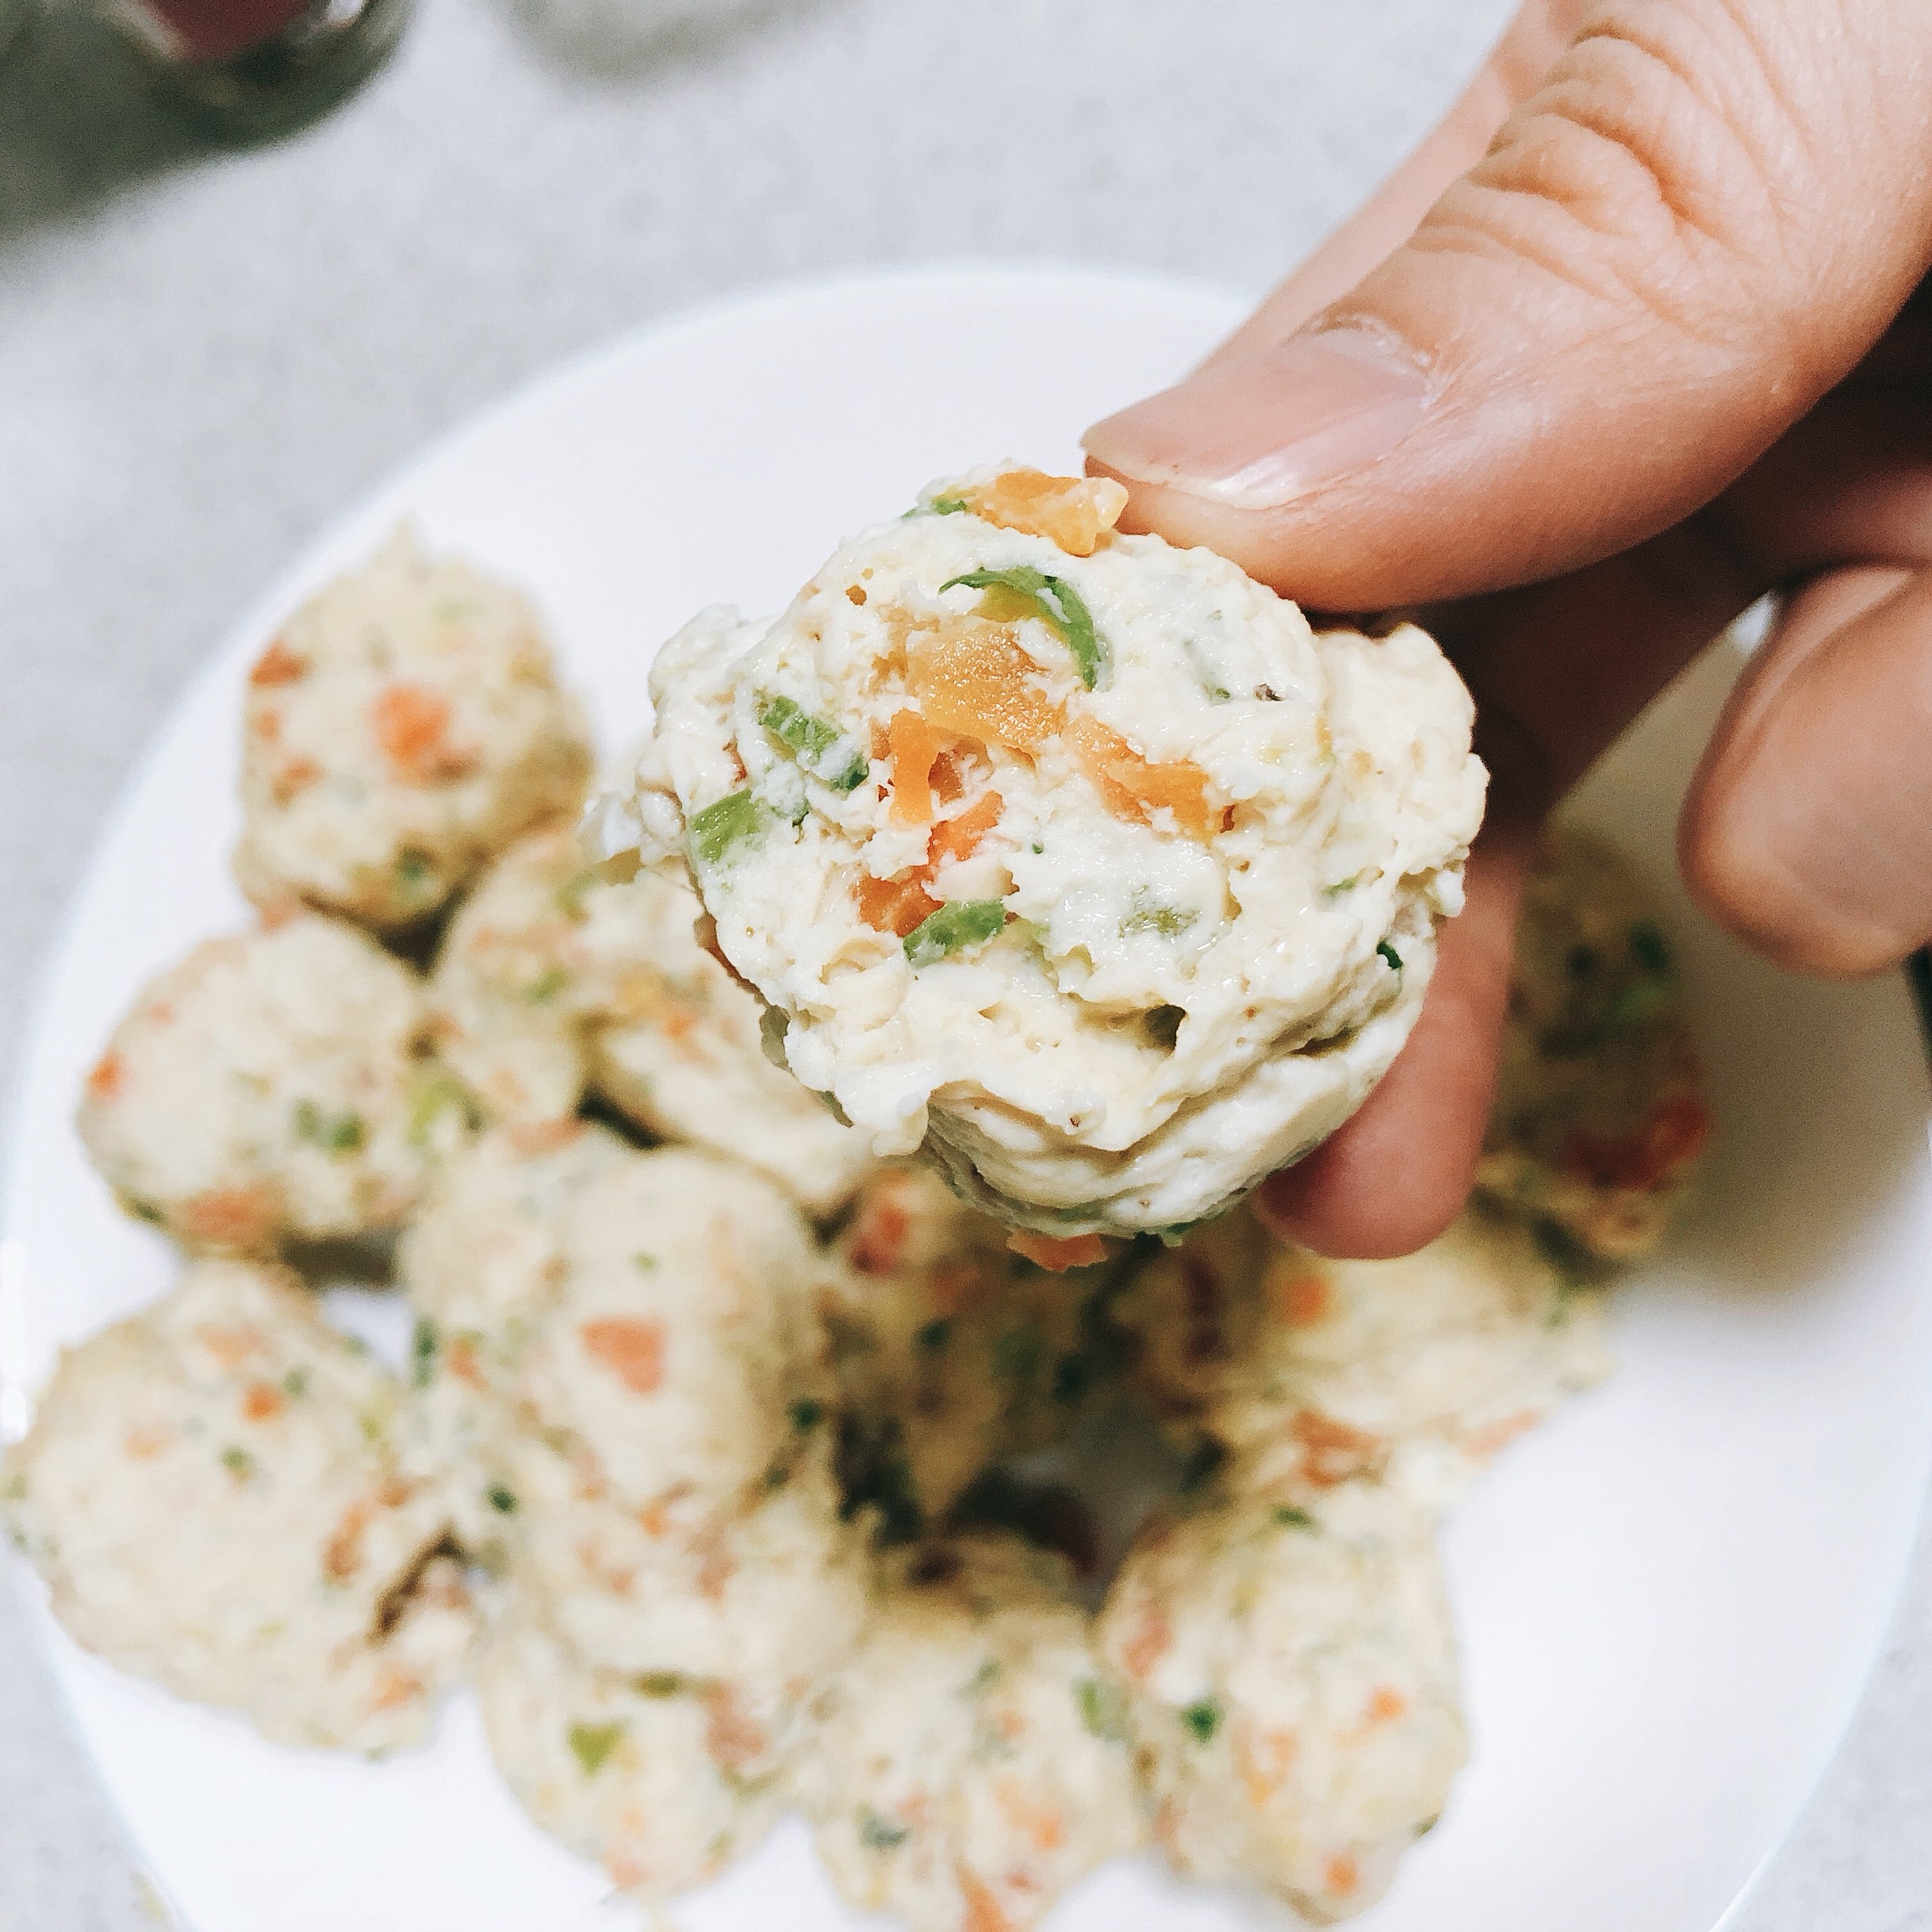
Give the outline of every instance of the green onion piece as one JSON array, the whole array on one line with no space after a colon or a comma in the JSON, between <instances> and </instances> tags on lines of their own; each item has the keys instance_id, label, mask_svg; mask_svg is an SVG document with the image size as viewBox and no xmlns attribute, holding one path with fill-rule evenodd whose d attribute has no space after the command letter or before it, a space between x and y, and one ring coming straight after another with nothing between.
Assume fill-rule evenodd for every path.
<instances>
[{"instance_id":1,"label":"green onion piece","mask_svg":"<svg viewBox=\"0 0 1932 1932\"><path fill-rule=\"evenodd\" d=\"M620 1720L600 1725L572 1723L566 1732L569 1746L586 1778L595 1776L618 1746L625 1735L626 1725Z\"/></svg>"},{"instance_id":2,"label":"green onion piece","mask_svg":"<svg viewBox=\"0 0 1932 1932\"><path fill-rule=\"evenodd\" d=\"M1001 901L953 901L940 907L906 937L903 943L906 957L915 969L992 938L1005 926L1006 911Z\"/></svg>"},{"instance_id":3,"label":"green onion piece","mask_svg":"<svg viewBox=\"0 0 1932 1932\"><path fill-rule=\"evenodd\" d=\"M1378 942L1376 951L1393 971L1399 972L1403 970L1403 962L1400 955L1387 940Z\"/></svg>"},{"instance_id":4,"label":"green onion piece","mask_svg":"<svg viewBox=\"0 0 1932 1932\"><path fill-rule=\"evenodd\" d=\"M1183 1720L1198 1742L1205 1745L1212 1741L1220 1726L1223 1714L1222 1707L1217 1700L1209 1697L1185 1708L1180 1714Z\"/></svg>"},{"instance_id":5,"label":"green onion piece","mask_svg":"<svg viewBox=\"0 0 1932 1932\"><path fill-rule=\"evenodd\" d=\"M253 1474L255 1466L255 1459L247 1451L238 1447L231 1446L222 1450L220 1459L223 1465L239 1480L246 1481Z\"/></svg>"},{"instance_id":6,"label":"green onion piece","mask_svg":"<svg viewBox=\"0 0 1932 1932\"><path fill-rule=\"evenodd\" d=\"M761 725L793 752L800 766L838 792L850 792L866 780L870 762L853 738L833 725L805 711L790 698L775 693L761 695L757 716Z\"/></svg>"},{"instance_id":7,"label":"green onion piece","mask_svg":"<svg viewBox=\"0 0 1932 1932\"><path fill-rule=\"evenodd\" d=\"M1278 1506L1274 1512L1274 1520L1280 1526L1310 1531L1318 1528L1316 1519L1305 1509L1293 1506Z\"/></svg>"},{"instance_id":8,"label":"green onion piece","mask_svg":"<svg viewBox=\"0 0 1932 1932\"><path fill-rule=\"evenodd\" d=\"M518 1506L517 1499L513 1491L501 1484L492 1485L487 1492L487 1500L491 1508L499 1514L508 1515L515 1513Z\"/></svg>"},{"instance_id":9,"label":"green onion piece","mask_svg":"<svg viewBox=\"0 0 1932 1932\"><path fill-rule=\"evenodd\" d=\"M482 1112L473 1094L462 1082L445 1070L437 1069L420 1076L412 1087L408 1133L410 1144L420 1149L426 1146L442 1116L452 1110L458 1113L466 1129L474 1130L482 1125Z\"/></svg>"},{"instance_id":10,"label":"green onion piece","mask_svg":"<svg viewBox=\"0 0 1932 1932\"><path fill-rule=\"evenodd\" d=\"M1086 689L1093 689L1106 663L1106 649L1095 629L1091 614L1077 592L1065 580L1026 565L1006 569L979 569L960 575L940 585L941 592L958 586L980 588L1000 587L1017 593L1031 604L1037 615L1060 638L1072 655Z\"/></svg>"},{"instance_id":11,"label":"green onion piece","mask_svg":"<svg viewBox=\"0 0 1932 1932\"><path fill-rule=\"evenodd\" d=\"M416 1387L426 1386L429 1382L440 1343L435 1324L427 1317L418 1317L413 1328L411 1344L412 1380Z\"/></svg>"},{"instance_id":12,"label":"green onion piece","mask_svg":"<svg viewBox=\"0 0 1932 1932\"><path fill-rule=\"evenodd\" d=\"M713 867L721 863L738 845L761 834L769 823L770 814L748 788L727 795L699 811L691 820L688 829L688 847L694 864Z\"/></svg>"},{"instance_id":13,"label":"green onion piece","mask_svg":"<svg viewBox=\"0 0 1932 1932\"><path fill-rule=\"evenodd\" d=\"M924 507L927 513L942 516L968 513L969 507L964 498L943 496L933 499Z\"/></svg>"},{"instance_id":14,"label":"green onion piece","mask_svg":"<svg viewBox=\"0 0 1932 1932\"><path fill-rule=\"evenodd\" d=\"M890 1851L903 1844L910 1834L908 1827L884 1818L868 1807L861 1811L858 1832L861 1841L867 1849L876 1851Z\"/></svg>"},{"instance_id":15,"label":"green onion piece","mask_svg":"<svg viewBox=\"0 0 1932 1932\"><path fill-rule=\"evenodd\" d=\"M813 1398L798 1398L788 1405L788 1416L794 1429L800 1432L808 1432L815 1428L824 1417L824 1404Z\"/></svg>"},{"instance_id":16,"label":"green onion piece","mask_svg":"<svg viewBox=\"0 0 1932 1932\"><path fill-rule=\"evenodd\" d=\"M1129 1706L1125 1692L1117 1684L1091 1678L1082 1680L1076 1687L1076 1696L1082 1719L1089 1732L1104 1741L1123 1744L1129 1740Z\"/></svg>"},{"instance_id":17,"label":"green onion piece","mask_svg":"<svg viewBox=\"0 0 1932 1932\"><path fill-rule=\"evenodd\" d=\"M312 1100L304 1098L296 1102L292 1112L297 1136L333 1156L356 1152L363 1144L366 1130L362 1117L351 1110L335 1116L327 1114Z\"/></svg>"}]
</instances>

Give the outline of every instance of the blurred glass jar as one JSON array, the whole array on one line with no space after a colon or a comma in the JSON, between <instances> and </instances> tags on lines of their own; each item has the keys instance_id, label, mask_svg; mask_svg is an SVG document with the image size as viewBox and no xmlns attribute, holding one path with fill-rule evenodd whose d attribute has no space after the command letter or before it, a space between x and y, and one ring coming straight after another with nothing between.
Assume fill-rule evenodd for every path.
<instances>
[{"instance_id":1,"label":"blurred glass jar","mask_svg":"<svg viewBox=\"0 0 1932 1932\"><path fill-rule=\"evenodd\" d=\"M25 28L29 16L30 0L0 0L0 61L3 61Z\"/></svg>"},{"instance_id":2,"label":"blurred glass jar","mask_svg":"<svg viewBox=\"0 0 1932 1932\"><path fill-rule=\"evenodd\" d=\"M102 13L136 49L155 86L190 118L226 138L253 139L286 132L316 117L362 84L391 52L408 17L411 0L98 0Z\"/></svg>"}]
</instances>

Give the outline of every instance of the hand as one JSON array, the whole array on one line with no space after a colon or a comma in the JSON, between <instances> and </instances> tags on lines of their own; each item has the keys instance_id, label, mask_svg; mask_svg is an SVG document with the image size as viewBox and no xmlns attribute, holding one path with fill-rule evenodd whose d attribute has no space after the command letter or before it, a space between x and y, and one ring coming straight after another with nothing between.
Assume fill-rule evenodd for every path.
<instances>
[{"instance_id":1,"label":"hand","mask_svg":"<svg viewBox=\"0 0 1932 1932\"><path fill-rule=\"evenodd\" d=\"M1395 177L1193 377L1089 431L1091 464L1130 486L1126 526L1214 548L1301 603L1338 612L1424 604L1478 701L1478 743L1493 773L1488 822L1469 866L1469 910L1445 929L1438 975L1411 1042L1366 1107L1313 1156L1264 1184L1259 1203L1284 1232L1342 1255L1405 1252L1439 1232L1466 1198L1492 1094L1514 917L1537 821L1599 753L1712 635L1766 591L1785 592L1780 617L1714 732L1682 814L1679 856L1692 888L1721 922L1788 966L1848 976L1889 966L1932 933L1932 6L1903 0L1531 0L1471 90Z\"/></svg>"}]
</instances>

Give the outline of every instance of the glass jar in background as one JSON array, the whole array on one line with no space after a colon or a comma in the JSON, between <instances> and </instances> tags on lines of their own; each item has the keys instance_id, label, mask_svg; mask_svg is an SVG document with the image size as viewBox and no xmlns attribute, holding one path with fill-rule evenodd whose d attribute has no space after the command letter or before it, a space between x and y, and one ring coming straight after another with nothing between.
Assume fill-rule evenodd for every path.
<instances>
[{"instance_id":1,"label":"glass jar in background","mask_svg":"<svg viewBox=\"0 0 1932 1932\"><path fill-rule=\"evenodd\" d=\"M31 0L0 0L0 61L4 61L26 26Z\"/></svg>"},{"instance_id":2,"label":"glass jar in background","mask_svg":"<svg viewBox=\"0 0 1932 1932\"><path fill-rule=\"evenodd\" d=\"M154 85L190 119L224 138L249 140L286 132L319 116L362 84L391 52L408 17L410 0L101 0L104 15L132 45ZM0 0L1 12L18 0Z\"/></svg>"}]
</instances>

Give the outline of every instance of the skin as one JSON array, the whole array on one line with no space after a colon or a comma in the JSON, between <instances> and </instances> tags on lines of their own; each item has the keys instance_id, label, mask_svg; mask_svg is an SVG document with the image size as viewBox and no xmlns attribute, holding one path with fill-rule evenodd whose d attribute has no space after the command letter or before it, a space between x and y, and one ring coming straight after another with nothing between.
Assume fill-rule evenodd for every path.
<instances>
[{"instance_id":1,"label":"skin","mask_svg":"<svg viewBox=\"0 0 1932 1932\"><path fill-rule=\"evenodd\" d=\"M1413 1041L1367 1107L1314 1156L1265 1184L1259 1202L1280 1230L1336 1255L1392 1255L1433 1238L1466 1198L1494 1080L1512 928L1536 823L1604 748L1719 630L1767 591L1781 593L1778 620L1714 731L1681 812L1679 858L1690 887L1719 922L1784 966L1844 977L1883 971L1932 937L1932 8L1906 0L1531 0L1466 95L1399 172L1191 378L1089 431L1090 466L1129 486L1125 526L1212 546L1305 605L1343 612L1420 606L1475 693L1493 785L1489 820L1469 868L1470 910L1447 930L1439 974ZM1277 454L1355 380L1324 348L1334 340L1368 347L1393 374L1347 435L1300 466Z\"/></svg>"}]
</instances>

